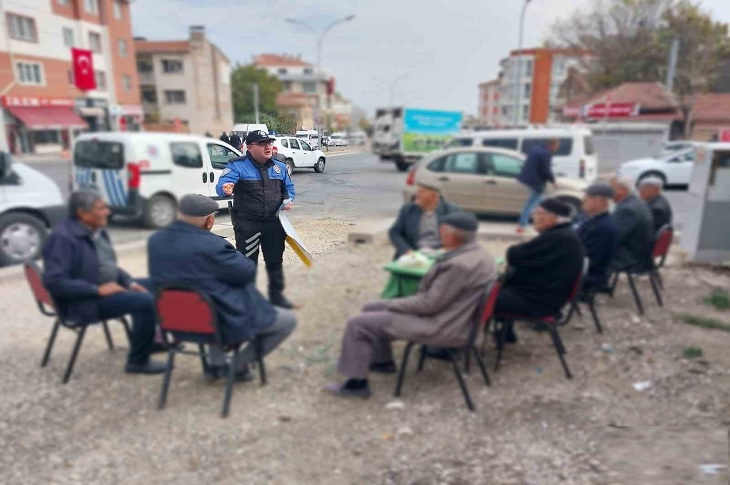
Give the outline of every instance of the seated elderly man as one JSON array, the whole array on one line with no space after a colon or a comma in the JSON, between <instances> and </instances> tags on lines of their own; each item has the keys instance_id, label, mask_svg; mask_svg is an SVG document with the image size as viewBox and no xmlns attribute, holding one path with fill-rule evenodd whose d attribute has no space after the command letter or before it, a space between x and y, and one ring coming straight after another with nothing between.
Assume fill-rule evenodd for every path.
<instances>
[{"instance_id":1,"label":"seated elderly man","mask_svg":"<svg viewBox=\"0 0 730 485\"><path fill-rule=\"evenodd\" d=\"M178 284L189 285L200 290L211 298L218 312L218 323L221 327L225 344L235 344L255 336L259 337L264 355L270 353L288 337L296 326L296 317L293 311L273 307L255 287L256 265L223 238L211 232L218 209L217 203L207 196L188 194L181 199L177 221L153 234L148 241L148 261L150 278L154 287L159 288L167 284ZM214 379L224 377L227 372L224 354L218 346L211 346L209 354L210 361L207 378ZM251 380L248 365L256 359L254 346L248 345L239 355L239 359L236 363L236 380L241 381Z\"/></svg>"},{"instance_id":2,"label":"seated elderly man","mask_svg":"<svg viewBox=\"0 0 730 485\"><path fill-rule=\"evenodd\" d=\"M570 222L571 208L566 204L556 199L551 198L541 201L532 214L535 229L539 233L537 237L509 248L506 257L509 269L502 288L496 300L495 313L503 315L517 315L531 317L539 317L557 314L568 300L576 279L583 267L584 250ZM515 342L516 338L510 325L506 338L508 342Z\"/></svg>"},{"instance_id":3,"label":"seated elderly man","mask_svg":"<svg viewBox=\"0 0 730 485\"><path fill-rule=\"evenodd\" d=\"M69 217L54 228L46 243L43 253L44 264L43 283L56 302L60 316L69 322L84 324L121 317L128 314L132 315L133 322L126 368L127 373L154 374L164 372L166 365L148 359L153 347L156 323L153 297L141 282L134 282L129 274L118 266L115 252L105 230L111 210L98 192L84 190L72 192L69 199Z\"/></svg>"},{"instance_id":4,"label":"seated elderly man","mask_svg":"<svg viewBox=\"0 0 730 485\"><path fill-rule=\"evenodd\" d=\"M610 185L605 183L595 183L586 189L582 207L586 217L577 227L577 234L585 250L586 255L590 262L589 270L583 285L584 289L589 291L605 289L608 285L609 271L610 264L617 247L618 239L618 230L613 220L613 216L610 212L610 201L613 197L614 191Z\"/></svg>"},{"instance_id":5,"label":"seated elderly man","mask_svg":"<svg viewBox=\"0 0 730 485\"><path fill-rule=\"evenodd\" d=\"M617 249L611 264L612 269L621 271L634 269L639 270L643 269L648 262L655 237L653 218L649 207L635 195L633 180L629 177L614 177L611 181L611 185L614 190L614 195L613 199L616 204L613 215L619 233Z\"/></svg>"},{"instance_id":6,"label":"seated elderly man","mask_svg":"<svg viewBox=\"0 0 730 485\"><path fill-rule=\"evenodd\" d=\"M338 395L365 398L369 397L368 372L395 373L391 344L393 340L402 339L435 346L455 346L465 344L470 332L471 317L490 282L495 278L496 272L494 260L476 241L477 219L471 214L459 211L443 217L439 227L441 239L446 252L423 278L417 293L413 296L385 301L376 301L365 305L363 312L349 319L343 339L339 362L339 371L348 379L343 383L330 383L325 389Z\"/></svg>"},{"instance_id":7,"label":"seated elderly man","mask_svg":"<svg viewBox=\"0 0 730 485\"><path fill-rule=\"evenodd\" d=\"M652 214L655 234L664 226L672 223L672 210L668 200L662 195L663 181L659 177L653 176L649 176L640 180L639 185L639 196L648 206Z\"/></svg>"},{"instance_id":8,"label":"seated elderly man","mask_svg":"<svg viewBox=\"0 0 730 485\"><path fill-rule=\"evenodd\" d=\"M439 226L444 216L461 210L458 206L447 202L442 199L438 190L427 185L419 184L413 202L405 204L401 209L396 221L389 231L389 237L396 250L395 259L410 251L425 248L434 249L441 248L442 244L439 234Z\"/></svg>"}]
</instances>

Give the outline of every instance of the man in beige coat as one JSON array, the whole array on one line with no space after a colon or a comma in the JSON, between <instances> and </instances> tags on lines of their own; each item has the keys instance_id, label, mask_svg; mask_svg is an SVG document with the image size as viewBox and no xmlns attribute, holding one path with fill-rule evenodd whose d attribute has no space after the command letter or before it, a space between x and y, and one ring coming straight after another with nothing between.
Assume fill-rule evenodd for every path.
<instances>
[{"instance_id":1,"label":"man in beige coat","mask_svg":"<svg viewBox=\"0 0 730 485\"><path fill-rule=\"evenodd\" d=\"M349 319L343 339L338 370L348 379L343 383L331 383L324 389L341 396L368 398L370 394L367 378L369 371L384 373L396 373L390 344L394 340L407 340L434 346L457 346L466 344L470 331L471 318L489 283L497 276L494 260L476 241L477 220L471 213L458 212L444 216L439 227L443 248L447 251L424 277L416 294L410 297L367 303L361 313Z\"/></svg>"}]
</instances>

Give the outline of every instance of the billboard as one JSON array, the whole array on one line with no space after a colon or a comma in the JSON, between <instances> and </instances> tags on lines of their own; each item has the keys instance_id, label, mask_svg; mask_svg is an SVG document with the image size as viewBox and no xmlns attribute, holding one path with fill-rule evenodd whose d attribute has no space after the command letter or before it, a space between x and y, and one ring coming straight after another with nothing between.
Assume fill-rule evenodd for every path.
<instances>
[{"instance_id":1,"label":"billboard","mask_svg":"<svg viewBox=\"0 0 730 485\"><path fill-rule=\"evenodd\" d=\"M428 153L445 145L457 133L461 130L462 113L458 112L438 111L406 108L404 112L403 123L403 152L410 153Z\"/></svg>"}]
</instances>

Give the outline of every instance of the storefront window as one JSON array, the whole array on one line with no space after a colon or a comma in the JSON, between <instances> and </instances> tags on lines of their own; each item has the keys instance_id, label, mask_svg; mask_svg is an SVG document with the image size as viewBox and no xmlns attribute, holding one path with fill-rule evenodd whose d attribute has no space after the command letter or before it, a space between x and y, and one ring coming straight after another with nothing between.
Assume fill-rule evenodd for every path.
<instances>
[{"instance_id":1,"label":"storefront window","mask_svg":"<svg viewBox=\"0 0 730 485\"><path fill-rule=\"evenodd\" d=\"M32 142L37 145L40 144L59 144L60 142L59 132L55 130L39 130L30 132Z\"/></svg>"}]
</instances>

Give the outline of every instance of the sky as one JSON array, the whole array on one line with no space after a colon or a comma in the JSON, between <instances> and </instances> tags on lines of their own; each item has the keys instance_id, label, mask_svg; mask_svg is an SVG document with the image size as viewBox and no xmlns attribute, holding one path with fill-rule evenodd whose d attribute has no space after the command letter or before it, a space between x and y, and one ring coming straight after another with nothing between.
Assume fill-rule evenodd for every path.
<instances>
[{"instance_id":1,"label":"sky","mask_svg":"<svg viewBox=\"0 0 730 485\"><path fill-rule=\"evenodd\" d=\"M518 0L299 0L295 2L288 0L133 0L132 17L134 35L153 40L181 40L187 38L189 25L205 25L208 37L235 63L250 63L254 55L265 53L301 54L303 59L315 63L317 39L322 31L335 21L354 14L354 20L333 27L323 38L322 69L335 77L338 91L372 116L376 107L390 105L391 92L394 104L429 109L453 110L473 114L477 112L478 84L497 77L500 60L518 45L519 20L522 3ZM525 19L524 47L537 47L546 39L555 20L570 16L576 8L588 6L592 0L530 0ZM730 23L730 0L702 0L702 5L716 20ZM310 26L288 23L286 18L291 18Z\"/></svg>"}]
</instances>

